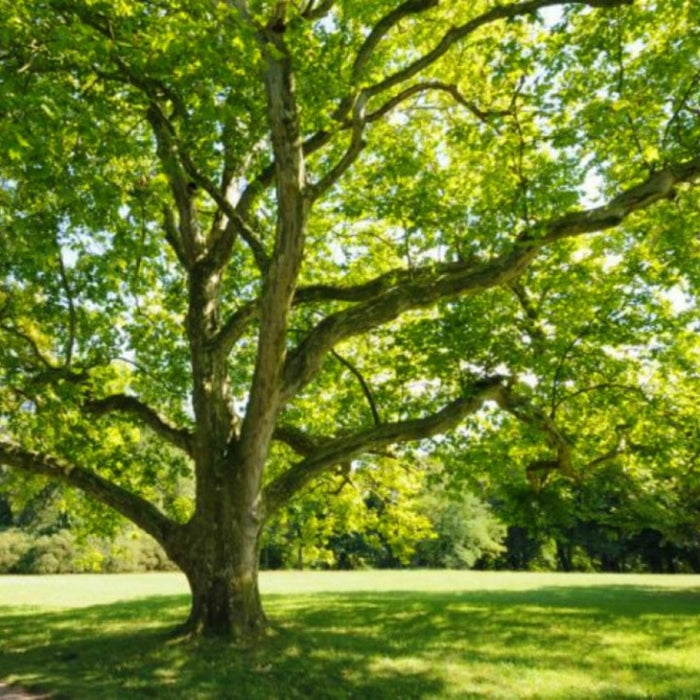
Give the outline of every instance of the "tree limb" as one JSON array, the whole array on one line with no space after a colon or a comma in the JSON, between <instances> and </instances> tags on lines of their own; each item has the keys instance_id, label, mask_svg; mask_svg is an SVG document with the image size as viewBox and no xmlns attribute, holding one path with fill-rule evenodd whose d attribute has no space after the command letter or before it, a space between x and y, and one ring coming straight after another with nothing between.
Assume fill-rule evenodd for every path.
<instances>
[{"instance_id":1,"label":"tree limb","mask_svg":"<svg viewBox=\"0 0 700 700\"><path fill-rule=\"evenodd\" d=\"M518 302L526 317L525 323L527 331L537 345L540 352L546 340L546 336L540 325L540 317L537 309L524 286L517 280L513 280L508 285Z\"/></svg>"},{"instance_id":2,"label":"tree limb","mask_svg":"<svg viewBox=\"0 0 700 700\"><path fill-rule=\"evenodd\" d=\"M85 493L122 514L162 543L167 540L178 525L167 517L151 503L139 496L109 481L93 472L78 466L66 464L52 457L24 449L3 439L0 443L0 463L35 474L50 477L61 481L79 489Z\"/></svg>"},{"instance_id":3,"label":"tree limb","mask_svg":"<svg viewBox=\"0 0 700 700\"><path fill-rule=\"evenodd\" d=\"M351 83L357 83L365 66L370 59L376 47L384 36L402 19L412 14L417 14L438 5L438 0L405 0L403 3L383 17L372 29L357 53L351 72Z\"/></svg>"},{"instance_id":4,"label":"tree limb","mask_svg":"<svg viewBox=\"0 0 700 700\"><path fill-rule=\"evenodd\" d=\"M65 367L70 368L72 362L76 339L77 323L77 318L72 289L68 277L61 250L59 244L58 249L58 260L60 279L67 299L69 320L68 337L66 341L65 356Z\"/></svg>"},{"instance_id":5,"label":"tree limb","mask_svg":"<svg viewBox=\"0 0 700 700\"><path fill-rule=\"evenodd\" d=\"M306 6L301 13L302 18L309 20L321 19L328 13L335 3L335 0L322 0L317 3L316 0L309 0Z\"/></svg>"},{"instance_id":6,"label":"tree limb","mask_svg":"<svg viewBox=\"0 0 700 700\"><path fill-rule=\"evenodd\" d=\"M367 382L360 371L348 360L343 357L333 348L331 352L335 358L353 374L357 379L368 402L375 426L381 425L381 421L372 392Z\"/></svg>"},{"instance_id":7,"label":"tree limb","mask_svg":"<svg viewBox=\"0 0 700 700\"><path fill-rule=\"evenodd\" d=\"M503 388L503 377L492 377L476 384L470 395L461 397L451 402L435 413L416 419L383 424L358 433L329 440L320 445L305 459L297 463L275 479L263 490L267 515L283 505L312 479L337 463L345 462L363 453L383 448L394 443L421 440L446 431L460 423L466 416L475 412L488 400L498 400Z\"/></svg>"},{"instance_id":8,"label":"tree limb","mask_svg":"<svg viewBox=\"0 0 700 700\"><path fill-rule=\"evenodd\" d=\"M550 416L524 397L515 395L510 389L504 389L496 399L499 406L513 415L524 423L532 426L546 434L550 444L556 451L556 460L537 460L528 467L529 472L539 468L557 468L563 475L573 476L571 449L567 439Z\"/></svg>"},{"instance_id":9,"label":"tree limb","mask_svg":"<svg viewBox=\"0 0 700 700\"><path fill-rule=\"evenodd\" d=\"M651 175L642 183L627 189L603 206L568 214L525 229L516 239L512 249L489 261L444 263L405 271L393 271L362 285L345 288L320 285L298 290L298 299L345 299L359 303L328 316L315 326L288 356L284 374L284 398L293 395L317 374L323 358L332 347L344 339L361 334L395 319L406 311L431 306L438 300L473 293L505 284L516 278L537 256L542 248L562 239L613 228L622 223L630 214L672 195L676 184L696 180L700 174L700 156L692 160L671 165Z\"/></svg>"},{"instance_id":10,"label":"tree limb","mask_svg":"<svg viewBox=\"0 0 700 700\"><path fill-rule=\"evenodd\" d=\"M101 399L93 399L85 402L83 407L97 415L102 415L117 412L129 414L137 418L159 436L191 456L193 450L191 433L184 429L177 428L171 425L156 411L135 397L124 394L114 394Z\"/></svg>"},{"instance_id":11,"label":"tree limb","mask_svg":"<svg viewBox=\"0 0 700 700\"><path fill-rule=\"evenodd\" d=\"M463 96L456 86L438 81L425 81L408 87L388 100L384 104L370 112L363 119L363 125L377 121L403 102L413 96L429 90L439 90L451 94L456 101L464 106L483 123L489 123L495 117L501 117L512 114L512 107L504 110L483 110ZM353 135L350 146L343 157L330 173L323 177L321 182L317 183L313 191L318 196L337 180L355 160L366 144L361 137L363 129L358 129L358 122L347 116L359 99L356 95L354 98L347 97L343 99L333 115L333 119L337 122L339 131L353 129ZM255 199L263 189L273 182L275 170L274 161L261 171L245 189L236 208L240 217L246 217ZM334 133L322 130L305 139L302 145L302 150L305 157L315 153L332 140Z\"/></svg>"},{"instance_id":12,"label":"tree limb","mask_svg":"<svg viewBox=\"0 0 700 700\"><path fill-rule=\"evenodd\" d=\"M246 303L228 317L222 326L214 342L218 343L225 354L229 353L236 342L245 332L248 326L251 322L259 317L260 303L258 299L256 299Z\"/></svg>"},{"instance_id":13,"label":"tree limb","mask_svg":"<svg viewBox=\"0 0 700 700\"><path fill-rule=\"evenodd\" d=\"M58 369L49 358L44 355L40 349L36 341L28 334L12 326L2 323L0 325L0 329L6 333L14 336L25 342L29 347L34 356L46 370L51 371Z\"/></svg>"},{"instance_id":14,"label":"tree limb","mask_svg":"<svg viewBox=\"0 0 700 700\"><path fill-rule=\"evenodd\" d=\"M305 163L301 140L299 112L295 92L292 60L281 33L274 29L268 29L260 35L264 41L262 49L267 66L264 77L268 119L274 156L277 211L274 249L265 278L260 303L260 321L256 360L247 409L240 430L239 453L242 461L250 460L257 478L261 478L265 456L264 450L272 436L280 406L283 370L290 310L303 257L305 235L309 212L309 202L306 191Z\"/></svg>"},{"instance_id":15,"label":"tree limb","mask_svg":"<svg viewBox=\"0 0 700 700\"><path fill-rule=\"evenodd\" d=\"M171 208L163 205L163 226L166 240L174 252L178 260L183 267L187 268L189 264L186 255L187 255L178 231L174 214Z\"/></svg>"},{"instance_id":16,"label":"tree limb","mask_svg":"<svg viewBox=\"0 0 700 700\"><path fill-rule=\"evenodd\" d=\"M299 454L304 456L308 456L312 454L318 449L321 442L302 430L294 426L287 424L278 424L273 434L273 439L286 444Z\"/></svg>"},{"instance_id":17,"label":"tree limb","mask_svg":"<svg viewBox=\"0 0 700 700\"><path fill-rule=\"evenodd\" d=\"M356 161L366 144L362 137L366 121L364 113L367 97L362 91L355 101L353 109L352 130L351 141L346 151L340 159L320 181L309 188L309 198L316 199L336 183L340 178L352 165Z\"/></svg>"},{"instance_id":18,"label":"tree limb","mask_svg":"<svg viewBox=\"0 0 700 700\"><path fill-rule=\"evenodd\" d=\"M227 218L231 226L225 226L220 230L218 239L208 240L210 255L214 251L219 251L215 256L222 259L217 263L220 268L225 262L233 244L233 233L237 233L249 247L259 270L264 274L269 266L269 258L260 241L233 205L213 182L198 169L187 152L180 146L179 153L185 170L195 184L202 187L214 201Z\"/></svg>"},{"instance_id":19,"label":"tree limb","mask_svg":"<svg viewBox=\"0 0 700 700\"><path fill-rule=\"evenodd\" d=\"M179 154L176 137L172 125L164 114L157 102L151 102L147 111L147 117L155 136L157 146L156 151L164 171L168 179L179 217L179 225L176 229L166 217L166 234L178 257L186 261L188 269L194 265L202 250L203 243L197 222L193 193Z\"/></svg>"},{"instance_id":20,"label":"tree limb","mask_svg":"<svg viewBox=\"0 0 700 700\"><path fill-rule=\"evenodd\" d=\"M585 387L559 397L554 404L554 408L559 408L563 403L586 393L603 390L612 390L630 393L634 393L640 396L644 401L649 402L648 398L640 387L636 386L622 384L614 382L604 382Z\"/></svg>"},{"instance_id":21,"label":"tree limb","mask_svg":"<svg viewBox=\"0 0 700 700\"><path fill-rule=\"evenodd\" d=\"M426 68L432 65L448 51L453 45L470 35L482 27L499 20L510 19L535 12L539 9L550 6L559 5L584 4L593 7L611 8L622 5L631 5L633 0L528 0L530 1L505 5L499 5L457 27L453 27L445 33L436 46L431 50L405 67L388 76L379 82L367 88L367 92L371 96L385 91L390 88L405 82Z\"/></svg>"},{"instance_id":22,"label":"tree limb","mask_svg":"<svg viewBox=\"0 0 700 700\"><path fill-rule=\"evenodd\" d=\"M414 95L433 90L445 92L452 96L456 102L467 108L477 119L484 123L489 123L493 117L503 117L513 114L513 107L502 110L483 110L473 102L466 99L455 85L433 80L416 83L404 89L388 100L381 106L369 113L366 118L367 123L375 121L384 116L394 108Z\"/></svg>"}]
</instances>

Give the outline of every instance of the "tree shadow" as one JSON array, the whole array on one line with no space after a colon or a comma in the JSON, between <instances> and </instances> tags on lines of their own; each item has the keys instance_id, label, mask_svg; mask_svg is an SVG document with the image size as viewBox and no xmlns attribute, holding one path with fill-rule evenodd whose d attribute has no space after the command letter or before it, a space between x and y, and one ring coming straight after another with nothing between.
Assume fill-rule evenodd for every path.
<instances>
[{"instance_id":1,"label":"tree shadow","mask_svg":"<svg viewBox=\"0 0 700 700\"><path fill-rule=\"evenodd\" d=\"M0 608L0 677L53 693L56 698L94 697L281 698L587 697L693 697L700 687L700 661L689 662L693 644L700 645L700 588L682 591L638 586L547 587L528 591L335 593L266 597L266 602L273 624L269 639L255 647L242 647L209 640L172 639L168 632L187 615L188 596L165 596L59 612L26 612ZM518 685L531 677L532 689ZM580 688L582 677L590 679L590 686Z\"/></svg>"}]
</instances>

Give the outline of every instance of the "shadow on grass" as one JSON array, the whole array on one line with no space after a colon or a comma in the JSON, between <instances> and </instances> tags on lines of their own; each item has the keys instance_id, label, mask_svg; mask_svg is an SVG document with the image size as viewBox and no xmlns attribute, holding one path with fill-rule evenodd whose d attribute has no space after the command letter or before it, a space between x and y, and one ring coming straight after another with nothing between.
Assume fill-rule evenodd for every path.
<instances>
[{"instance_id":1,"label":"shadow on grass","mask_svg":"<svg viewBox=\"0 0 700 700\"><path fill-rule=\"evenodd\" d=\"M212 641L172 640L167 633L187 615L187 596L161 597L60 612L28 611L0 606L0 678L53 692L57 698L185 697L190 698L385 698L488 697L700 697L700 617L700 588L684 591L627 586L548 588L519 592L494 591L450 593L339 593L266 597L266 605L274 626L269 641L256 648L241 648Z\"/></svg>"}]
</instances>

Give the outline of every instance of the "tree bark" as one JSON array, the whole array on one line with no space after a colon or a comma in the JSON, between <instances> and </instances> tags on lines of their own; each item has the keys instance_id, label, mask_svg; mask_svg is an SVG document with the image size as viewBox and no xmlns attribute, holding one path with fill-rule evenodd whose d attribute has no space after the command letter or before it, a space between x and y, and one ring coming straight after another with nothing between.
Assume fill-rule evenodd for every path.
<instances>
[{"instance_id":1,"label":"tree bark","mask_svg":"<svg viewBox=\"0 0 700 700\"><path fill-rule=\"evenodd\" d=\"M189 634L245 640L253 640L263 635L267 625L267 619L263 610L258 585L258 567L261 526L252 517L233 506L229 509L220 507L207 517L196 517L188 526L186 535L173 548L170 555L187 577L191 592L191 606L189 617L180 630Z\"/></svg>"}]
</instances>

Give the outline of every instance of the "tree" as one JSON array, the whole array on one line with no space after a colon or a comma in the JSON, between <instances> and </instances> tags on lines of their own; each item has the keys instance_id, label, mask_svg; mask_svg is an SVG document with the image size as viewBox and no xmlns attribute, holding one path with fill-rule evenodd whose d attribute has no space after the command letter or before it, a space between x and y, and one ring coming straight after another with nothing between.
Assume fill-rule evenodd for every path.
<instances>
[{"instance_id":1,"label":"tree","mask_svg":"<svg viewBox=\"0 0 700 700\"><path fill-rule=\"evenodd\" d=\"M494 515L487 504L471 493L462 493L458 500L444 492L437 491L428 495L425 499L424 507L434 526L436 536L421 543L416 561L420 566L455 568L472 568L478 563L487 564L505 549L502 545L506 528Z\"/></svg>"},{"instance_id":2,"label":"tree","mask_svg":"<svg viewBox=\"0 0 700 700\"><path fill-rule=\"evenodd\" d=\"M330 469L351 470L354 459L448 431L490 401L532 423L515 361L502 368L488 358L500 331L469 315L422 355L421 329L490 305L534 263L544 278L549 268L577 268L568 241L598 232L600 257L610 246L634 247L636 225L687 241L681 218L668 212L690 210L697 197L688 186L699 175L695 9L689 0L655 4L616 0L491 2L281 0L68 2L2 3L0 46L2 105L0 180L2 432L0 462L15 471L60 480L126 516L157 539L190 581L193 602L186 629L217 635L255 636L266 626L257 585L259 537L266 521L310 482ZM166 492L180 469L192 469L196 486L192 511L173 510ZM144 429L183 457L159 461L141 447ZM441 362L441 347L474 348L456 364ZM557 467L565 468L568 457L561 441ZM550 442L557 443L556 428L543 421Z\"/></svg>"}]
</instances>

